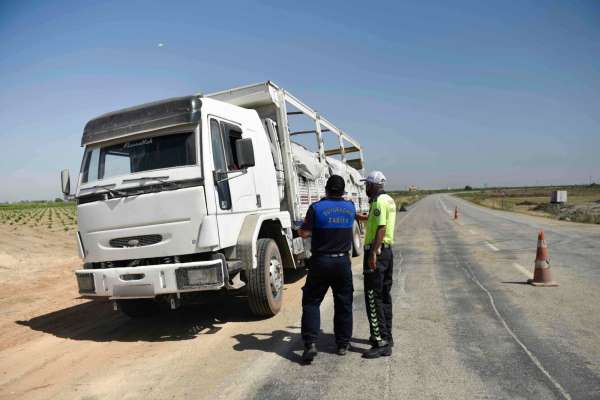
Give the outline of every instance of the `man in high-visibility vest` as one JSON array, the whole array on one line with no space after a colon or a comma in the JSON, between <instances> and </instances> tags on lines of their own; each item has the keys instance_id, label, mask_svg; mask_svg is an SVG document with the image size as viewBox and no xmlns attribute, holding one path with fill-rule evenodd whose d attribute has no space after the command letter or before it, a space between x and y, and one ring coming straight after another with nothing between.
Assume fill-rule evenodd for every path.
<instances>
[{"instance_id":1,"label":"man in high-visibility vest","mask_svg":"<svg viewBox=\"0 0 600 400\"><path fill-rule=\"evenodd\" d=\"M393 198L384 192L385 177L381 171L372 171L366 178L366 191L369 198L370 206L368 216L359 216L358 218L366 221L365 248L363 268L364 276L364 287L366 306L370 328L370 341L373 347L362 355L366 358L375 358L391 355L393 343L392 330L392 301L390 292L393 280L393 254L392 247L394 240L394 234L396 211L396 206Z\"/></svg>"}]
</instances>

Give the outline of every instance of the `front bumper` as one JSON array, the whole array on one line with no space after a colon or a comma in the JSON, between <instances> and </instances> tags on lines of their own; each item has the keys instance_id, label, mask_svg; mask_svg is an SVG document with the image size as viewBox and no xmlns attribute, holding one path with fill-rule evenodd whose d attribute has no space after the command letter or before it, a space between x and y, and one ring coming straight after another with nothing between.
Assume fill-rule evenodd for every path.
<instances>
[{"instance_id":1,"label":"front bumper","mask_svg":"<svg viewBox=\"0 0 600 400\"><path fill-rule=\"evenodd\" d=\"M119 268L95 269L85 269L75 271L78 283L80 295L88 297L107 297L111 299L152 298L158 295L201 291L218 290L225 286L226 267L221 259L214 260L168 264Z\"/></svg>"}]
</instances>

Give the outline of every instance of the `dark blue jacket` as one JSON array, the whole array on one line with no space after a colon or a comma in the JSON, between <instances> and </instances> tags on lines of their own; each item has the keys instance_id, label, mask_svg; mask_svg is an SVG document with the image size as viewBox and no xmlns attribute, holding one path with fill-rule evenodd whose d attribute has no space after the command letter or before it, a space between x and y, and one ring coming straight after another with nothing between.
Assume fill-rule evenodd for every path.
<instances>
[{"instance_id":1,"label":"dark blue jacket","mask_svg":"<svg viewBox=\"0 0 600 400\"><path fill-rule=\"evenodd\" d=\"M301 229L312 231L311 250L313 254L323 253L328 254L349 252L351 250L353 235L353 227L356 213L354 204L350 201L340 198L325 198L312 204L309 208Z\"/></svg>"}]
</instances>

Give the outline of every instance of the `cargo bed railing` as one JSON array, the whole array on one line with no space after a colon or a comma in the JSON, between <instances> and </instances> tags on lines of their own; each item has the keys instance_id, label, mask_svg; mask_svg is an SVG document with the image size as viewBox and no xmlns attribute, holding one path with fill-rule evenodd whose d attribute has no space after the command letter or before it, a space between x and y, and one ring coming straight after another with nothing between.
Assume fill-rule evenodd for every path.
<instances>
[{"instance_id":1,"label":"cargo bed railing","mask_svg":"<svg viewBox=\"0 0 600 400\"><path fill-rule=\"evenodd\" d=\"M348 134L323 117L316 111L285 90L270 81L266 82L244 86L206 95L206 97L213 98L243 107L257 109L257 111L269 105L275 106L278 110L277 122L279 126L288 127L288 116L297 115L307 116L315 122L315 129L289 132L285 141L289 141L291 136L309 134L316 134L319 156L323 162L327 156L340 155L342 161L352 167L362 172L364 168L364 159L362 149L359 143ZM324 149L323 133L330 132L338 137L338 147ZM358 158L350 159L346 156L352 153L360 153ZM294 107L297 111L286 112L288 104Z\"/></svg>"},{"instance_id":2,"label":"cargo bed railing","mask_svg":"<svg viewBox=\"0 0 600 400\"><path fill-rule=\"evenodd\" d=\"M304 115L312 119L315 123L315 130L289 132L290 136L302 134L316 134L319 148L319 153L322 160L326 156L340 155L343 162L347 163L355 160L348 160L346 154L357 152L359 153L360 167L351 166L356 169L362 170L363 159L362 150L358 142L342 130L338 128L325 118L321 116L314 110L286 91L280 88L283 93L283 97L286 103L290 104L300 112L291 112L286 115ZM322 136L323 132L330 132L334 134L338 137L339 147L328 149L324 149L324 142ZM348 142L352 146L346 147L344 142Z\"/></svg>"}]
</instances>

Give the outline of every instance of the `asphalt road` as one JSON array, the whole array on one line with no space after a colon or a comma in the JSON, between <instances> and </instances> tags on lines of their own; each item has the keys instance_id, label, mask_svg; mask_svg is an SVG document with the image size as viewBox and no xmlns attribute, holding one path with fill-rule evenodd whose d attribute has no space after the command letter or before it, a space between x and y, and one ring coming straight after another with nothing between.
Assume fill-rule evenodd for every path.
<instances>
[{"instance_id":1,"label":"asphalt road","mask_svg":"<svg viewBox=\"0 0 600 400\"><path fill-rule=\"evenodd\" d=\"M300 364L302 349L299 331L302 273L287 274L284 310L274 318L261 320L250 317L243 297L216 297L201 305L143 321L131 320L111 310L110 305L74 300L73 284L65 275L46 285L52 292L37 287L27 301L39 296L54 300L44 313L36 307L5 308L0 314L4 319L0 350L0 398L57 399L300 399L600 399L600 226L578 224L485 209L444 194L424 198L405 213L399 213L395 244L394 328L395 344L393 356L374 360L362 359L361 354L367 347L368 329L363 296L361 259L354 259L355 317L352 351L344 357L336 356L332 330L332 302L329 294L322 306L322 331L317 359L310 366ZM539 228L545 230L554 278L561 286L541 289L524 283L532 274ZM459 209L459 220L450 217L456 205Z\"/></svg>"},{"instance_id":2,"label":"asphalt road","mask_svg":"<svg viewBox=\"0 0 600 400\"><path fill-rule=\"evenodd\" d=\"M243 397L301 399L328 398L332 399L399 398L424 399L476 398L495 399L600 399L600 280L600 227L562 222L485 209L449 196L430 196L420 202L406 214L400 214L397 235L394 294L396 347L392 357L367 361L360 357L368 332L365 314L360 266L355 267L355 351L343 358L333 354L333 346L330 303L323 309L324 333L321 343L322 352L311 366L298 365L299 341L278 347L280 338L293 336L297 331L279 332L272 336L267 332L259 346L265 351L275 351L282 359L268 371L258 373L250 369L234 381L247 388ZM545 230L555 279L561 286L556 288L537 288L524 283L532 274L539 228ZM455 205L460 208L458 222L451 218Z\"/></svg>"}]
</instances>

